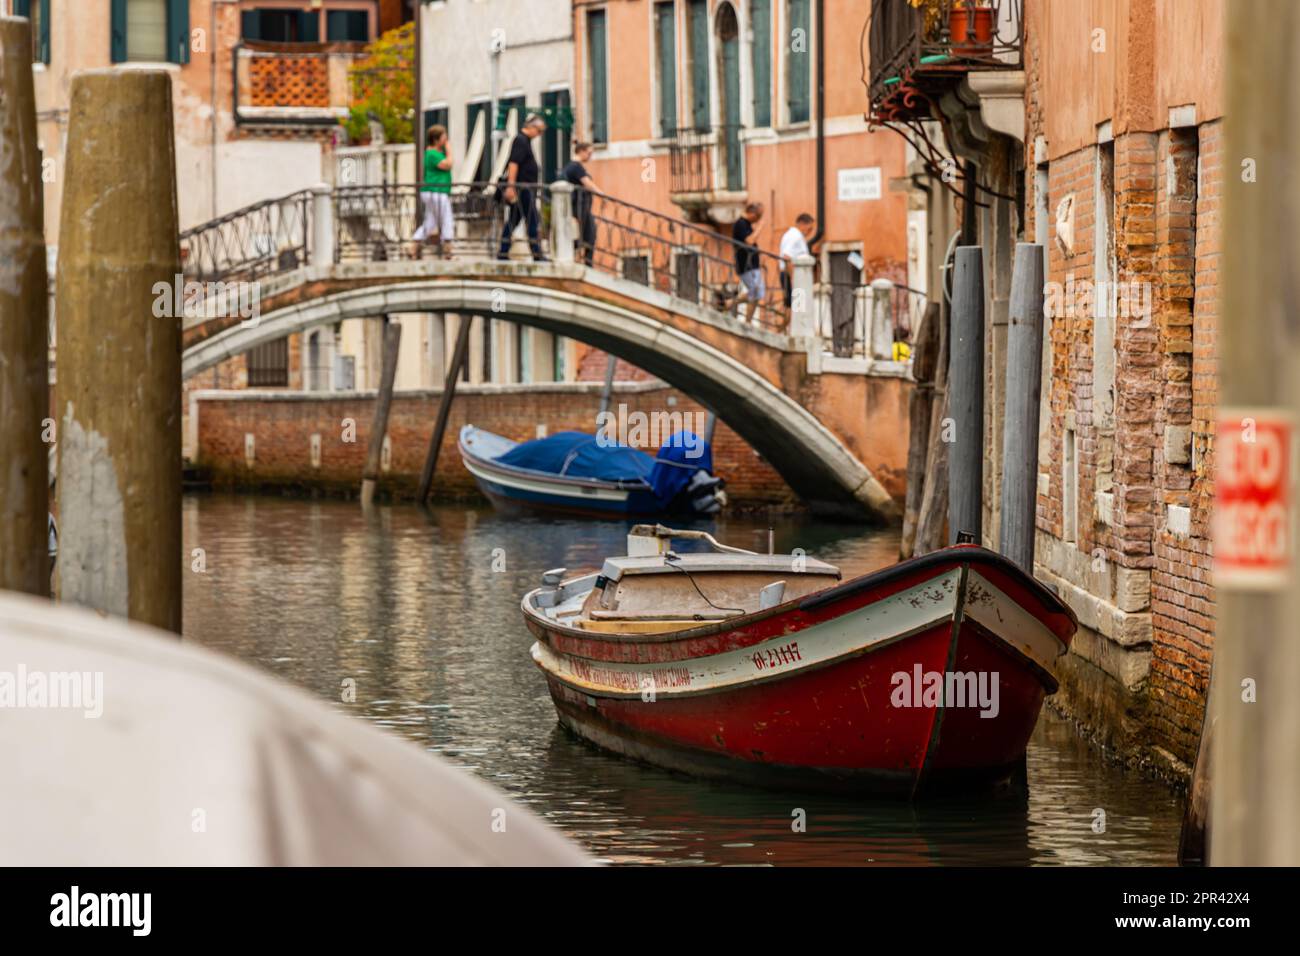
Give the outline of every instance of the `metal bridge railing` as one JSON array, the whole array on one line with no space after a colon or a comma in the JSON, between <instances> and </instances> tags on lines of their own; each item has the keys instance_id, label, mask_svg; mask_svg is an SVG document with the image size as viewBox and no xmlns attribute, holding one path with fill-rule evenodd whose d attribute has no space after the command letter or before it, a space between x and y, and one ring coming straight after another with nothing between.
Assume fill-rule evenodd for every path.
<instances>
[{"instance_id":1,"label":"metal bridge railing","mask_svg":"<svg viewBox=\"0 0 1300 956\"><path fill-rule=\"evenodd\" d=\"M550 185L531 186L537 207L541 250L546 257L586 263L594 269L644 284L686 301L728 313L772 331L787 331L790 315L781 283L782 258L736 242L727 235L602 194L568 193L559 204ZM202 281L248 281L324 262L415 260L439 255L439 246L414 241L424 213L420 185L341 186L328 192L321 188L263 202L186 231L180 238L186 278ZM471 183L452 186L453 231L450 252L457 259L495 259L512 206L499 198L497 183ZM521 221L509 245L514 257L529 255ZM570 209L576 218L571 228L559 229L552 208ZM754 297L741 280L742 267L762 277ZM557 241L572 245L572 250L555 248Z\"/></svg>"},{"instance_id":2,"label":"metal bridge railing","mask_svg":"<svg viewBox=\"0 0 1300 956\"><path fill-rule=\"evenodd\" d=\"M754 312L754 322L772 331L785 331L790 318L781 283L781 257L765 251L751 249L716 231L661 214L613 197L597 194L592 197L592 216L596 230L591 266L605 272L632 279L693 303L747 318L753 301L741 280L740 262L761 274L763 290Z\"/></svg>"},{"instance_id":3,"label":"metal bridge railing","mask_svg":"<svg viewBox=\"0 0 1300 956\"><path fill-rule=\"evenodd\" d=\"M846 358L889 359L893 357L893 343L908 341L920 322L928 298L924 292L890 282L845 282L831 281L820 284L819 292L823 300L818 312L821 317L821 327L818 331L834 356Z\"/></svg>"},{"instance_id":4,"label":"metal bridge railing","mask_svg":"<svg viewBox=\"0 0 1300 956\"><path fill-rule=\"evenodd\" d=\"M307 263L311 233L313 192L301 191L282 198L263 201L181 233L179 237L184 276L188 279L203 281L250 281L281 272L291 271Z\"/></svg>"}]
</instances>

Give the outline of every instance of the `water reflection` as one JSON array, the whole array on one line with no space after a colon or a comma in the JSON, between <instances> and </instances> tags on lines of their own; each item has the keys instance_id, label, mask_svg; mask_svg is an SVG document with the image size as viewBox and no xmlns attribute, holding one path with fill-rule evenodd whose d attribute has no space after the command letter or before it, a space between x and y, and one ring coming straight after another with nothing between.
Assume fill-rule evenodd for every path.
<instances>
[{"instance_id":1,"label":"water reflection","mask_svg":"<svg viewBox=\"0 0 1300 956\"><path fill-rule=\"evenodd\" d=\"M1106 764L1064 722L1045 714L1030 743L1028 797L905 803L766 792L693 780L598 753L560 730L542 678L526 654L531 639L519 618L518 601L548 567L597 567L606 554L622 550L626 527L620 524L511 519L484 509L380 507L365 515L355 503L252 497L196 496L185 499L185 548L205 548L207 571L186 575L185 637L242 658L338 703L348 680L355 681L356 703L337 706L414 740L494 783L582 842L597 856L615 862L689 864L1165 864L1174 862L1181 801L1162 787ZM891 563L897 550L896 533L790 517L775 523L776 550L801 549L854 575ZM765 551L767 523L733 518L702 525L727 543ZM1105 831L1094 832L1095 810L1105 812ZM801 810L807 831L793 829Z\"/></svg>"}]
</instances>

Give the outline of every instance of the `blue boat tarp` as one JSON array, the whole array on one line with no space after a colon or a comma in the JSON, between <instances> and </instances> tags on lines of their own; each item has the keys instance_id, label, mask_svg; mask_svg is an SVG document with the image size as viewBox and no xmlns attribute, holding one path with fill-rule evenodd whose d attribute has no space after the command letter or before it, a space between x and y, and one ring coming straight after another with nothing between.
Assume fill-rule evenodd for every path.
<instances>
[{"instance_id":1,"label":"blue boat tarp","mask_svg":"<svg viewBox=\"0 0 1300 956\"><path fill-rule=\"evenodd\" d=\"M611 481L629 481L646 480L654 467L654 459L647 454L631 447L620 445L602 445L594 435L573 431L565 431L543 438L521 443L496 459L500 464L575 478L590 478Z\"/></svg>"},{"instance_id":2,"label":"blue boat tarp","mask_svg":"<svg viewBox=\"0 0 1300 956\"><path fill-rule=\"evenodd\" d=\"M700 470L712 473L711 445L691 432L682 430L676 433L668 439L659 451L648 481L657 498L664 504L671 502L689 483L696 472Z\"/></svg>"},{"instance_id":3,"label":"blue boat tarp","mask_svg":"<svg viewBox=\"0 0 1300 956\"><path fill-rule=\"evenodd\" d=\"M709 444L692 433L681 431L670 437L655 457L629 446L607 444L590 434L574 431L564 431L539 439L520 443L494 460L503 465L569 477L628 482L645 481L662 506L667 506L688 485L697 470L712 471L712 456Z\"/></svg>"}]
</instances>

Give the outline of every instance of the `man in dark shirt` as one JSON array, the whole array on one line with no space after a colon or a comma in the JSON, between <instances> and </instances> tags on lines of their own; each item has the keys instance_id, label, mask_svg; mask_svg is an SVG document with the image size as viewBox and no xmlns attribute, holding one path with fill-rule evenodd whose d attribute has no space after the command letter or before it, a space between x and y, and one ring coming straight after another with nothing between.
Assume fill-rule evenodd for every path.
<instances>
[{"instance_id":1,"label":"man in dark shirt","mask_svg":"<svg viewBox=\"0 0 1300 956\"><path fill-rule=\"evenodd\" d=\"M735 243L735 266L749 304L747 317L750 322L754 322L756 312L766 293L756 240L762 229L761 221L764 210L761 203L752 203L747 205L743 214L733 225L732 236Z\"/></svg>"},{"instance_id":2,"label":"man in dark shirt","mask_svg":"<svg viewBox=\"0 0 1300 956\"><path fill-rule=\"evenodd\" d=\"M592 194L599 189L583 164L590 159L593 147L591 143L577 142L574 146L574 159L565 166L562 172L563 179L574 186L574 213L579 225L579 256L588 266L592 265L596 235L596 225L592 210Z\"/></svg>"},{"instance_id":3,"label":"man in dark shirt","mask_svg":"<svg viewBox=\"0 0 1300 956\"><path fill-rule=\"evenodd\" d=\"M509 205L509 212L501 238L497 259L502 260L508 259L511 237L521 220L525 222L530 246L535 261L545 261L539 238L540 218L536 202L535 189L538 179L538 167L531 142L546 130L546 122L540 115L532 114L527 119L523 127L512 142L505 176L501 184L503 200Z\"/></svg>"}]
</instances>

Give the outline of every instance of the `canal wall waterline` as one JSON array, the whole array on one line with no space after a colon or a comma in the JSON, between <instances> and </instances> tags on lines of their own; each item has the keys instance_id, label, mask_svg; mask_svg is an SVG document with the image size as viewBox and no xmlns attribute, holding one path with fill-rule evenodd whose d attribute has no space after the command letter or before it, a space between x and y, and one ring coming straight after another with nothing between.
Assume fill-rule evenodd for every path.
<instances>
[{"instance_id":1,"label":"canal wall waterline","mask_svg":"<svg viewBox=\"0 0 1300 956\"><path fill-rule=\"evenodd\" d=\"M315 393L241 389L237 390L197 390L190 393L186 443L190 460L217 488L232 490L275 490L354 494L359 491L376 396L375 391ZM597 431L602 382L576 382L520 385L461 384L454 400L433 486L434 498L462 499L479 497L474 479L464 467L456 445L460 427L469 423L520 442L562 430ZM403 500L415 497L440 392L436 390L398 391L393 398L377 490L379 496ZM736 508L800 509L799 499L777 472L731 429L719 421L713 439L714 471L727 479L727 495ZM701 426L707 409L658 381L616 383L611 408L617 416L621 405L627 414L666 415Z\"/></svg>"}]
</instances>

